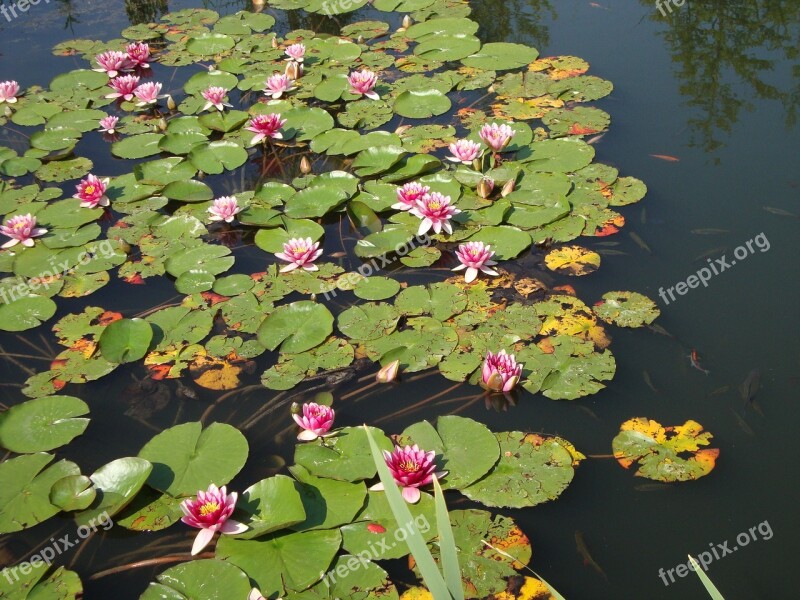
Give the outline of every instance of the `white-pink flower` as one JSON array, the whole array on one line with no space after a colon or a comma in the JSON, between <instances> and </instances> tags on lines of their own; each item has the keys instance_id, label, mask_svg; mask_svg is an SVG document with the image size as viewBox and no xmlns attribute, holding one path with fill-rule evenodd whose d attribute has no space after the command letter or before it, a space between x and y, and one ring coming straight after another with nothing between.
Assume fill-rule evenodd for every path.
<instances>
[{"instance_id":1,"label":"white-pink flower","mask_svg":"<svg viewBox=\"0 0 800 600\"><path fill-rule=\"evenodd\" d=\"M140 77L135 75L124 75L110 80L108 85L115 91L105 96L107 98L122 98L127 101L133 100L135 91L139 83Z\"/></svg>"},{"instance_id":2,"label":"white-pink flower","mask_svg":"<svg viewBox=\"0 0 800 600\"><path fill-rule=\"evenodd\" d=\"M515 133L513 129L507 124L500 125L493 123L482 126L479 134L481 138L490 148L496 152L500 152L507 147Z\"/></svg>"},{"instance_id":3,"label":"white-pink flower","mask_svg":"<svg viewBox=\"0 0 800 600\"><path fill-rule=\"evenodd\" d=\"M288 46L285 51L288 58L286 60L294 61L300 63L304 62L304 56L306 48L304 44L299 43Z\"/></svg>"},{"instance_id":4,"label":"white-pink flower","mask_svg":"<svg viewBox=\"0 0 800 600\"><path fill-rule=\"evenodd\" d=\"M141 107L156 103L160 97L160 93L163 85L159 82L148 82L138 86L134 91L134 94L139 101L136 105Z\"/></svg>"},{"instance_id":5,"label":"white-pink flower","mask_svg":"<svg viewBox=\"0 0 800 600\"><path fill-rule=\"evenodd\" d=\"M397 210L409 211L415 208L418 200L430 192L430 187L422 185L416 182L411 182L397 188L397 196L398 202L390 207Z\"/></svg>"},{"instance_id":6,"label":"white-pink flower","mask_svg":"<svg viewBox=\"0 0 800 600\"><path fill-rule=\"evenodd\" d=\"M462 139L448 145L452 156L447 156L447 160L467 165L471 165L474 160L480 156L481 152L481 146L476 142L470 140Z\"/></svg>"},{"instance_id":7,"label":"white-pink flower","mask_svg":"<svg viewBox=\"0 0 800 600\"><path fill-rule=\"evenodd\" d=\"M0 103L7 103L12 104L17 102L17 97L19 93L20 87L17 81L13 80L0 82Z\"/></svg>"},{"instance_id":8,"label":"white-pink flower","mask_svg":"<svg viewBox=\"0 0 800 600\"><path fill-rule=\"evenodd\" d=\"M36 227L37 222L35 217L29 213L24 215L18 215L7 219L4 225L0 226L0 233L12 239L3 244L0 248L6 249L14 246L19 243L27 247L33 247L34 241L32 238L44 235L48 230Z\"/></svg>"},{"instance_id":9,"label":"white-pink flower","mask_svg":"<svg viewBox=\"0 0 800 600\"><path fill-rule=\"evenodd\" d=\"M507 354L505 350L501 350L496 354L488 352L483 364L480 385L490 391L507 393L514 389L521 377L523 365L516 362L514 354Z\"/></svg>"},{"instance_id":10,"label":"white-pink flower","mask_svg":"<svg viewBox=\"0 0 800 600\"><path fill-rule=\"evenodd\" d=\"M299 414L296 413L292 415L294 420L302 429L297 439L303 441L312 441L320 437L326 437L333 424L335 416L335 411L328 406L310 402L297 407Z\"/></svg>"},{"instance_id":11,"label":"white-pink flower","mask_svg":"<svg viewBox=\"0 0 800 600\"><path fill-rule=\"evenodd\" d=\"M285 93L292 90L294 87L294 81L287 76L288 75L276 73L269 77L266 82L266 89L264 93L270 96L274 99L278 99Z\"/></svg>"},{"instance_id":12,"label":"white-pink flower","mask_svg":"<svg viewBox=\"0 0 800 600\"><path fill-rule=\"evenodd\" d=\"M409 212L422 219L422 222L417 235L422 235L428 232L432 228L437 235L443 230L448 234L452 233L452 227L450 223L450 218L461 211L451 205L451 198L436 192L425 195L417 201L416 207Z\"/></svg>"},{"instance_id":13,"label":"white-pink flower","mask_svg":"<svg viewBox=\"0 0 800 600\"><path fill-rule=\"evenodd\" d=\"M130 70L132 66L127 53L119 51L106 51L96 56L95 59L100 68L93 69L94 71L107 73L109 77L114 78L122 71Z\"/></svg>"},{"instance_id":14,"label":"white-pink flower","mask_svg":"<svg viewBox=\"0 0 800 600\"><path fill-rule=\"evenodd\" d=\"M108 206L110 202L105 193L110 179L101 179L90 173L76 186L77 192L73 197L81 200L80 206L87 208L94 208L98 206Z\"/></svg>"},{"instance_id":15,"label":"white-pink flower","mask_svg":"<svg viewBox=\"0 0 800 600\"><path fill-rule=\"evenodd\" d=\"M281 115L276 113L262 115L258 115L252 118L248 123L245 129L256 134L251 141L251 145L255 145L261 142L267 138L278 139L283 139L283 135L280 131L281 127L287 122L286 119L281 119Z\"/></svg>"},{"instance_id":16,"label":"white-pink flower","mask_svg":"<svg viewBox=\"0 0 800 600\"><path fill-rule=\"evenodd\" d=\"M225 486L218 488L212 483L206 491L199 490L196 499L185 499L180 506L185 515L180 520L190 526L201 530L195 538L191 551L192 557L202 551L212 539L216 532L224 534L239 534L247 530L247 526L229 518L234 511L238 496L235 492L227 495Z\"/></svg>"},{"instance_id":17,"label":"white-pink flower","mask_svg":"<svg viewBox=\"0 0 800 600\"><path fill-rule=\"evenodd\" d=\"M312 242L311 238L293 238L283 245L284 252L274 254L276 257L289 263L289 264L281 268L280 272L288 272L298 268L301 268L307 271L315 271L319 268L312 263L324 252L319 247L319 242Z\"/></svg>"},{"instance_id":18,"label":"white-pink flower","mask_svg":"<svg viewBox=\"0 0 800 600\"><path fill-rule=\"evenodd\" d=\"M377 82L377 75L369 69L351 72L348 78L348 82L350 86L350 93L364 96L371 99L376 100L380 98L378 94L374 92L374 88Z\"/></svg>"},{"instance_id":19,"label":"white-pink flower","mask_svg":"<svg viewBox=\"0 0 800 600\"><path fill-rule=\"evenodd\" d=\"M146 43L136 42L128 45L126 50L128 59L132 66L146 69L149 67L150 51L149 45Z\"/></svg>"},{"instance_id":20,"label":"white-pink flower","mask_svg":"<svg viewBox=\"0 0 800 600\"><path fill-rule=\"evenodd\" d=\"M202 97L207 101L202 110L207 110L212 107L213 107L220 111L224 111L224 107L233 107L230 103L225 103L225 97L228 91L224 87L212 86L201 92Z\"/></svg>"},{"instance_id":21,"label":"white-pink flower","mask_svg":"<svg viewBox=\"0 0 800 600\"><path fill-rule=\"evenodd\" d=\"M479 271L496 277L500 273L488 267L498 264L491 259L495 253L490 246L478 241L462 243L455 252L456 255L461 264L452 270L455 271L466 269L465 276L466 283L470 283L477 278Z\"/></svg>"},{"instance_id":22,"label":"white-pink flower","mask_svg":"<svg viewBox=\"0 0 800 600\"><path fill-rule=\"evenodd\" d=\"M119 117L110 115L105 117L99 121L99 130L104 133L111 134L115 134L115 128L119 120Z\"/></svg>"},{"instance_id":23,"label":"white-pink flower","mask_svg":"<svg viewBox=\"0 0 800 600\"><path fill-rule=\"evenodd\" d=\"M207 209L210 214L209 221L222 221L230 223L234 220L236 214L238 214L242 209L238 204L238 202L235 196L224 196L214 200L213 204Z\"/></svg>"}]
</instances>

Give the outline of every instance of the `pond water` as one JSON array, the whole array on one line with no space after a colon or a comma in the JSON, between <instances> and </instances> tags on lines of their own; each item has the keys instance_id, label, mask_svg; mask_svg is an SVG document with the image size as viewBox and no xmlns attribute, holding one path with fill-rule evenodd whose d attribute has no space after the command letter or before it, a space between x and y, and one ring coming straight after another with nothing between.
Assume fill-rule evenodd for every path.
<instances>
[{"instance_id":1,"label":"pond water","mask_svg":"<svg viewBox=\"0 0 800 600\"><path fill-rule=\"evenodd\" d=\"M793 441L799 416L800 350L795 312L800 298L798 217L800 213L800 129L794 124L800 101L800 3L790 0L664 2L666 17L653 2L599 1L484 0L471 3L482 41L512 41L536 46L542 55L575 55L591 63L591 73L614 82L614 93L595 104L612 115L611 129L595 145L597 160L645 181L649 190L645 201L621 210L628 224L619 235L580 242L605 252L603 267L594 277L553 280L573 285L581 298L596 298L610 290L636 290L655 300L662 312L658 322L672 337L644 329L613 329L617 374L602 392L569 403L523 393L517 406L501 410L486 404L477 387L457 385L434 373L387 390L352 380L336 389L337 420L351 424L367 422L394 433L419 420L449 413L471 417L497 431L520 429L562 435L587 455L608 455L621 422L642 415L669 425L695 419L712 433L721 454L715 471L699 480L665 487L635 477L610 458L590 458L581 464L569 489L556 501L528 509L498 511L514 518L533 541L533 567L569 599L707 598L694 574L665 586L659 574L716 545L743 546L714 562L708 573L727 598L794 598L797 593L789 575L795 554L787 548L800 536L800 491L791 474L800 454ZM0 17L0 79L17 79L23 87L44 85L79 59L52 56L52 45L71 38L110 39L130 23L147 22L168 11L200 6L226 14L249 7L245 2L112 2L54 0L36 5L9 23ZM119 456L134 455L155 431L124 414L143 370L129 366L78 391L92 408L93 427L58 455L77 461L86 473ZM291 460L286 395L258 388L226 400L211 412L212 419L241 424L247 415L266 408L263 418L246 431L253 459L229 486L237 489L275 472L274 455ZM99 545L95 540L63 560L83 575L87 598L135 599L163 567L143 568L91 581L90 574L131 560L119 558L142 547L141 538L114 527ZM172 284L167 282L100 290L89 303L129 315L175 298ZM151 420L158 429L201 417L220 394L201 390L199 400L179 398L173 383L157 393L169 394L169 406ZM58 518L27 532L3 537L4 563L29 555L52 534L72 529L70 520ZM699 287L670 299L667 290L705 267L711 249L715 258L724 254L731 266ZM758 411L744 405L738 387L753 369L761 372ZM158 552L183 551L188 534L170 530ZM22 383L27 376L17 364L1 361L2 382ZM575 545L578 531L603 574L585 564ZM3 350L26 354L31 350L10 334L0 336ZM116 175L116 161L105 154L95 162L95 171ZM2 387L0 395L7 406L23 401L16 388ZM760 525L757 541L737 545L736 536ZM83 301L60 302L59 315L81 310ZM696 351L707 374L691 366L691 351ZM441 281L448 273L434 271L421 281ZM19 359L28 368L42 368L41 362ZM531 269L534 262L522 258L520 268ZM81 154L95 156L86 140ZM38 329L30 339L41 346ZM258 369L247 384L258 384Z\"/></svg>"}]
</instances>

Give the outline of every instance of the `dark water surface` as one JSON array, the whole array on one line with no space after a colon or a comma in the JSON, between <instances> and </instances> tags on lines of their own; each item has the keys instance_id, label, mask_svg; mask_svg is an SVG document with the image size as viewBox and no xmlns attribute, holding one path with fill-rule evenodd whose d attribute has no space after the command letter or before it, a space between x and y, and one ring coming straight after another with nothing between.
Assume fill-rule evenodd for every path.
<instances>
[{"instance_id":1,"label":"dark water surface","mask_svg":"<svg viewBox=\"0 0 800 600\"><path fill-rule=\"evenodd\" d=\"M485 406L477 391L431 375L378 394L354 382L337 391L338 423L371 422L393 433L418 420L455 412L482 421L494 430L522 429L561 434L586 454L608 455L621 422L642 415L670 426L694 418L710 430L721 453L715 472L700 480L656 490L606 458L582 462L570 487L558 500L529 510L499 510L519 521L535 548L532 566L571 600L707 598L693 573L666 587L658 574L719 543L738 550L713 562L708 573L728 600L798 598L792 574L800 531L797 484L800 356L796 307L800 304L800 220L766 211L765 206L800 214L800 130L793 123L800 100L800 2L793 0L688 1L662 16L655 3L614 0L589 1L486 0L472 3L483 40L524 42L536 46L543 55L576 55L592 64L590 73L613 81L616 91L597 104L613 116L610 131L596 144L597 160L645 181L650 189L643 203L622 209L628 225L609 241L620 242L595 276L571 281L581 298L596 298L610 290L636 290L656 299L663 313L657 322L675 338L638 330L613 329L617 374L604 392L573 402L556 402L524 394L519 405L500 412ZM197 5L229 13L246 7L245 2L110 2L45 0L10 22L0 16L0 79L17 79L23 87L40 84L83 61L51 56L52 45L71 38L112 39L130 22L150 21L163 12ZM119 456L134 455L155 432L125 415L136 369L121 369L97 383L71 390L91 404L93 422L85 434L58 454L77 461L85 474ZM136 599L162 566L89 581L90 574L123 563L186 549L192 533L176 527L163 536L130 535L117 527L59 563L73 564L84 580L87 598ZM275 399L277 409L245 432L252 448L247 468L229 486L237 490L273 472L274 454L291 461L285 396ZM174 292L168 281L129 288L124 296L101 290L88 303L130 314L169 299ZM3 563L28 556L58 530L73 531L70 520L57 518L3 542ZM658 294L708 265L702 254L719 247L732 267L667 304ZM272 400L274 392L263 390L222 403L211 417L237 424ZM158 419L159 428L198 418L219 395L201 391L198 402L174 399ZM753 368L762 372L758 402L764 414L744 409L737 387ZM574 541L579 530L607 579L583 563ZM0 364L2 382L21 382L26 376L17 366ZM13 387L2 387L0 396L7 405L23 400ZM687 355L696 348L709 375L692 368ZM112 175L118 168L110 158L94 170ZM79 311L86 301L60 303L61 312ZM735 538L762 524L746 547ZM436 399L396 416L389 415L442 392ZM735 249L751 240L752 252L734 258ZM19 347L12 337L0 337L6 349ZM711 228L726 231L709 236L691 232ZM160 539L158 549L130 554ZM630 233L640 236L652 253L639 246ZM678 162L654 158L653 154L677 157ZM523 258L523 269L536 262Z\"/></svg>"}]
</instances>

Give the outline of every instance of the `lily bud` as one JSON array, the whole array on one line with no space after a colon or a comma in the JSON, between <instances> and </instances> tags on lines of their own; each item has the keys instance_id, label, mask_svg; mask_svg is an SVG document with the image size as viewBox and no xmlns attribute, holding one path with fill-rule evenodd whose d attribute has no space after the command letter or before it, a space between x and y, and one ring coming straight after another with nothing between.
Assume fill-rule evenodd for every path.
<instances>
[{"instance_id":1,"label":"lily bud","mask_svg":"<svg viewBox=\"0 0 800 600\"><path fill-rule=\"evenodd\" d=\"M206 175L204 171L199 170L196 175L196 178L200 180L204 179Z\"/></svg>"},{"instance_id":2,"label":"lily bud","mask_svg":"<svg viewBox=\"0 0 800 600\"><path fill-rule=\"evenodd\" d=\"M501 197L505 197L514 191L516 186L516 179L511 179L504 185L501 192Z\"/></svg>"},{"instance_id":3,"label":"lily bud","mask_svg":"<svg viewBox=\"0 0 800 600\"><path fill-rule=\"evenodd\" d=\"M409 130L414 126L410 125L403 125L398 127L397 127L394 133L398 135L398 136L402 136Z\"/></svg>"},{"instance_id":4,"label":"lily bud","mask_svg":"<svg viewBox=\"0 0 800 600\"><path fill-rule=\"evenodd\" d=\"M408 29L413 23L413 22L409 15L405 15L403 19L402 24L403 28Z\"/></svg>"},{"instance_id":5,"label":"lily bud","mask_svg":"<svg viewBox=\"0 0 800 600\"><path fill-rule=\"evenodd\" d=\"M376 376L376 381L379 383L389 383L395 381L398 374L400 362L399 360L395 360L380 369Z\"/></svg>"},{"instance_id":6,"label":"lily bud","mask_svg":"<svg viewBox=\"0 0 800 600\"><path fill-rule=\"evenodd\" d=\"M273 48L277 49L279 46L278 42L276 37L273 37L272 40L271 44Z\"/></svg>"},{"instance_id":7,"label":"lily bud","mask_svg":"<svg viewBox=\"0 0 800 600\"><path fill-rule=\"evenodd\" d=\"M177 109L177 105L171 95L170 94L167 98L167 106L170 111L173 111Z\"/></svg>"},{"instance_id":8,"label":"lily bud","mask_svg":"<svg viewBox=\"0 0 800 600\"><path fill-rule=\"evenodd\" d=\"M302 156L300 163L300 171L304 174L310 174L312 171L312 166L307 156Z\"/></svg>"},{"instance_id":9,"label":"lily bud","mask_svg":"<svg viewBox=\"0 0 800 600\"><path fill-rule=\"evenodd\" d=\"M13 113L11 109L8 105L5 105L4 108L4 116L8 118L10 118L11 117Z\"/></svg>"},{"instance_id":10,"label":"lily bud","mask_svg":"<svg viewBox=\"0 0 800 600\"><path fill-rule=\"evenodd\" d=\"M262 11L265 5L265 1L263 0L252 0L252 3L254 12L259 13Z\"/></svg>"},{"instance_id":11,"label":"lily bud","mask_svg":"<svg viewBox=\"0 0 800 600\"><path fill-rule=\"evenodd\" d=\"M286 66L285 75L290 79L295 80L299 78L302 74L302 65L298 63L293 61L289 61Z\"/></svg>"},{"instance_id":12,"label":"lily bud","mask_svg":"<svg viewBox=\"0 0 800 600\"><path fill-rule=\"evenodd\" d=\"M477 186L477 192L480 197L486 199L490 197L494 188L495 184L494 180L487 177L483 177L479 182Z\"/></svg>"},{"instance_id":13,"label":"lily bud","mask_svg":"<svg viewBox=\"0 0 800 600\"><path fill-rule=\"evenodd\" d=\"M363 35L359 35L356 41L359 45L360 44L364 43L364 39Z\"/></svg>"},{"instance_id":14,"label":"lily bud","mask_svg":"<svg viewBox=\"0 0 800 600\"><path fill-rule=\"evenodd\" d=\"M302 407L299 403L295 402L293 402L290 407L290 411L292 415L301 415L303 411L302 412Z\"/></svg>"},{"instance_id":15,"label":"lily bud","mask_svg":"<svg viewBox=\"0 0 800 600\"><path fill-rule=\"evenodd\" d=\"M167 124L166 120L162 117L161 117L158 122L158 127L162 132L166 130L167 128Z\"/></svg>"},{"instance_id":16,"label":"lily bud","mask_svg":"<svg viewBox=\"0 0 800 600\"><path fill-rule=\"evenodd\" d=\"M479 157L473 160L472 165L473 169L476 171L481 171L482 169L482 159Z\"/></svg>"}]
</instances>

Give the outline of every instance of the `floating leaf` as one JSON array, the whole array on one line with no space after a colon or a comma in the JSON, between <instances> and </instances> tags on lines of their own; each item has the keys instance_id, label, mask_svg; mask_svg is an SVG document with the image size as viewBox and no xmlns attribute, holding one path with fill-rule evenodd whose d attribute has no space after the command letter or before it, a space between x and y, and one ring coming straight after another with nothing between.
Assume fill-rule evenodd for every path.
<instances>
[{"instance_id":1,"label":"floating leaf","mask_svg":"<svg viewBox=\"0 0 800 600\"><path fill-rule=\"evenodd\" d=\"M577 245L559 247L550 251L545 257L545 264L549 269L566 275L581 276L589 274L597 270L600 266L601 258L599 254Z\"/></svg>"},{"instance_id":2,"label":"floating leaf","mask_svg":"<svg viewBox=\"0 0 800 600\"><path fill-rule=\"evenodd\" d=\"M144 357L148 351L153 337L153 331L150 323L142 319L136 318L132 319L120 319L112 323L104 329L99 339L99 348L104 358L115 363L124 363L136 361Z\"/></svg>"},{"instance_id":3,"label":"floating leaf","mask_svg":"<svg viewBox=\"0 0 800 600\"><path fill-rule=\"evenodd\" d=\"M247 599L251 589L249 578L243 571L228 562L215 559L195 560L171 567L156 577L158 583L151 583L141 596L139 600L177 600L181 599L206 600L229 600L233 598Z\"/></svg>"},{"instance_id":4,"label":"floating leaf","mask_svg":"<svg viewBox=\"0 0 800 600\"><path fill-rule=\"evenodd\" d=\"M98 493L97 497L90 507L76 515L76 522L80 525L85 525L89 523L98 523L104 525L109 524L108 529L113 524L110 519L131 502L147 480L152 470L153 466L149 461L134 457L127 457L115 460L99 468L90 477Z\"/></svg>"},{"instance_id":5,"label":"floating leaf","mask_svg":"<svg viewBox=\"0 0 800 600\"><path fill-rule=\"evenodd\" d=\"M668 482L693 480L706 475L713 470L720 449L700 447L709 445L712 434L708 432L703 432L703 427L692 419L681 425L664 427L657 422L643 417L637 417L624 422L620 428L620 433L614 438L612 445L615 457L622 466L627 469L635 462L640 466L635 475L655 480Z\"/></svg>"},{"instance_id":6,"label":"floating leaf","mask_svg":"<svg viewBox=\"0 0 800 600\"><path fill-rule=\"evenodd\" d=\"M83 433L89 422L89 418L76 418L88 414L90 408L81 400L72 396L49 396L31 400L14 406L0 414L0 446L17 453L31 453L51 450L64 445Z\"/></svg>"},{"instance_id":7,"label":"floating leaf","mask_svg":"<svg viewBox=\"0 0 800 600\"><path fill-rule=\"evenodd\" d=\"M264 321L257 332L259 341L262 345L271 350L276 349L280 344L282 352L296 353L311 349L323 342L333 332L333 317L328 309L324 306L311 301L300 301L278 307Z\"/></svg>"},{"instance_id":8,"label":"floating leaf","mask_svg":"<svg viewBox=\"0 0 800 600\"><path fill-rule=\"evenodd\" d=\"M660 311L654 302L645 296L634 292L609 292L603 295L603 300L593 305L593 311L604 321L624 327L639 327L651 323L660 315Z\"/></svg>"}]
</instances>

